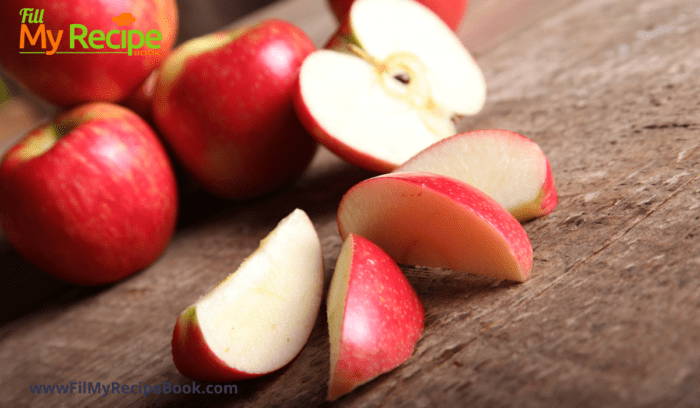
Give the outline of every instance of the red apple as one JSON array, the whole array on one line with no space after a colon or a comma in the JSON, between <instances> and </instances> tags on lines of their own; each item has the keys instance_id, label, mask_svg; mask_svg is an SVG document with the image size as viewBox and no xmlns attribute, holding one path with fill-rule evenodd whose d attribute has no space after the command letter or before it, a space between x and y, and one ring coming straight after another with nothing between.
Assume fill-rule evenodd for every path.
<instances>
[{"instance_id":1,"label":"red apple","mask_svg":"<svg viewBox=\"0 0 700 408\"><path fill-rule=\"evenodd\" d=\"M118 102L130 95L162 61L175 42L178 25L177 6L175 0L69 0L3 0L0 10L0 63L16 81L46 101L62 106L71 106L91 101Z\"/></svg>"},{"instance_id":2,"label":"red apple","mask_svg":"<svg viewBox=\"0 0 700 408\"><path fill-rule=\"evenodd\" d=\"M489 196L469 184L441 175L426 173L389 173L360 182L349 190L342 199L338 211L338 225L341 236L345 237L352 233L363 236L376 244L384 250L398 263L452 269L496 278L522 282L528 279L533 259L532 247L528 236L520 223L504 208Z\"/></svg>"},{"instance_id":3,"label":"red apple","mask_svg":"<svg viewBox=\"0 0 700 408\"><path fill-rule=\"evenodd\" d=\"M59 116L54 122L34 129L6 153L0 165L0 225L11 244L26 259L52 275L74 284L93 285L115 282L148 266L161 254L173 234L177 213L177 191L172 167L162 145L152 130L139 116L125 108L107 103L92 103L78 107Z\"/></svg>"},{"instance_id":4,"label":"red apple","mask_svg":"<svg viewBox=\"0 0 700 408\"><path fill-rule=\"evenodd\" d=\"M524 136L510 131L497 129L489 129L461 133L435 143L397 168L393 172L428 172L452 177L475 186L493 198L510 212L517 219L522 222L551 213L558 203L558 198L549 161L541 149L536 143Z\"/></svg>"},{"instance_id":5,"label":"red apple","mask_svg":"<svg viewBox=\"0 0 700 408\"><path fill-rule=\"evenodd\" d=\"M260 247L243 262L237 270L180 314L173 329L172 352L175 365L182 375L195 380L230 381L261 376L285 366L298 354L306 343L313 328L319 311L323 292L324 274L323 256L320 242L312 222L302 210L297 209L279 223L277 227L261 242Z\"/></svg>"},{"instance_id":6,"label":"red apple","mask_svg":"<svg viewBox=\"0 0 700 408\"><path fill-rule=\"evenodd\" d=\"M361 236L349 234L343 244L331 282L327 302L327 316L329 325L331 362L328 399L333 400L374 378L397 367L411 356L423 330L424 320L424 309L417 295L396 263L379 247Z\"/></svg>"},{"instance_id":7,"label":"red apple","mask_svg":"<svg viewBox=\"0 0 700 408\"><path fill-rule=\"evenodd\" d=\"M297 81L299 67L308 54L315 50L314 44L301 29L285 21L270 19L250 28L216 33L188 41L174 50L161 66L154 96L154 118L162 135L185 168L210 192L229 199L241 199L253 197L273 190L296 179L308 165L316 149L316 143L299 122L292 105L292 93Z\"/></svg>"},{"instance_id":8,"label":"red apple","mask_svg":"<svg viewBox=\"0 0 700 408\"><path fill-rule=\"evenodd\" d=\"M156 67L142 84L138 86L136 90L125 99L121 104L139 115L150 124L153 124L152 110L153 98L156 82L159 71Z\"/></svg>"},{"instance_id":9,"label":"red apple","mask_svg":"<svg viewBox=\"0 0 700 408\"><path fill-rule=\"evenodd\" d=\"M437 14L449 27L455 31L460 27L463 18L466 14L469 6L469 0L416 0ZM348 15L352 4L356 0L328 0L333 13L340 23L344 22Z\"/></svg>"}]
</instances>

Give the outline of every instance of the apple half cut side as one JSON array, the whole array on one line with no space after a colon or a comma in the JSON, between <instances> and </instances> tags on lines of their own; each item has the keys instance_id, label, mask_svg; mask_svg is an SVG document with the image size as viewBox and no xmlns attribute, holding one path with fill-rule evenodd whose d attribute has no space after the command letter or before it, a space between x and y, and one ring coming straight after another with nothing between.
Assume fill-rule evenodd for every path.
<instances>
[{"instance_id":1,"label":"apple half cut side","mask_svg":"<svg viewBox=\"0 0 700 408\"><path fill-rule=\"evenodd\" d=\"M413 354L415 346L422 333L424 324L424 309L422 303L399 267L382 249L363 237L349 234L343 244L330 285L327 301L327 312L330 340L330 376L327 399L334 400L376 377L397 367L404 362Z\"/></svg>"},{"instance_id":2,"label":"apple half cut side","mask_svg":"<svg viewBox=\"0 0 700 408\"><path fill-rule=\"evenodd\" d=\"M549 161L539 146L527 137L511 131L496 129L489 129L461 133L438 142L419 153L397 168L393 172L428 172L451 177L472 185L489 195L509 211L518 221L522 222L551 213L558 203L558 197Z\"/></svg>"},{"instance_id":3,"label":"apple half cut side","mask_svg":"<svg viewBox=\"0 0 700 408\"><path fill-rule=\"evenodd\" d=\"M173 360L179 372L190 379L222 382L255 377L275 371L292 361L306 343L317 318L323 293L324 269L320 242L312 222L302 210L297 209L284 219L261 243L259 248L241 264L238 270L229 276L179 316L173 330L172 349Z\"/></svg>"},{"instance_id":4,"label":"apple half cut side","mask_svg":"<svg viewBox=\"0 0 700 408\"><path fill-rule=\"evenodd\" d=\"M369 170L380 172L390 171L433 143L457 133L453 120L459 116L475 114L481 110L485 102L486 86L481 70L454 32L436 15L426 7L412 0L357 0L352 5L348 19L331 40L325 49L313 52L302 63L294 101L296 110L303 124L318 141L346 161Z\"/></svg>"},{"instance_id":5,"label":"apple half cut side","mask_svg":"<svg viewBox=\"0 0 700 408\"><path fill-rule=\"evenodd\" d=\"M365 180L352 187L342 198L337 216L340 235L344 238L351 233L363 236L378 245L400 264L437 267L477 274L494 278L522 282L528 279L533 259L532 247L528 236L520 223L504 208L490 197L473 186L445 176L427 173L390 173Z\"/></svg>"}]
</instances>

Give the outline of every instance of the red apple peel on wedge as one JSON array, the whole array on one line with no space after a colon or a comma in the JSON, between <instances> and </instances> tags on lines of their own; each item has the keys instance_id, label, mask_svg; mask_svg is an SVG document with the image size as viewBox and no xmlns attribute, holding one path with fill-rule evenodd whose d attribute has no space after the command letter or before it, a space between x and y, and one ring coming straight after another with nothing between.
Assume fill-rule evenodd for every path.
<instances>
[{"instance_id":1,"label":"red apple peel on wedge","mask_svg":"<svg viewBox=\"0 0 700 408\"><path fill-rule=\"evenodd\" d=\"M419 298L398 266L385 252L368 240L360 236L349 234L342 247L331 282L327 302L327 315L329 327L331 362L328 396L328 400L334 400L376 377L395 368L407 360L413 353L416 344L422 333L424 322L424 310Z\"/></svg>"},{"instance_id":2,"label":"red apple peel on wedge","mask_svg":"<svg viewBox=\"0 0 700 408\"><path fill-rule=\"evenodd\" d=\"M342 198L338 211L338 226L341 237L345 237L352 233L363 236L378 245L400 264L437 267L477 274L493 278L523 282L528 279L533 259L532 247L528 236L522 226L508 211L486 194L470 185L449 177L428 173L389 173L365 180L352 187Z\"/></svg>"}]
</instances>

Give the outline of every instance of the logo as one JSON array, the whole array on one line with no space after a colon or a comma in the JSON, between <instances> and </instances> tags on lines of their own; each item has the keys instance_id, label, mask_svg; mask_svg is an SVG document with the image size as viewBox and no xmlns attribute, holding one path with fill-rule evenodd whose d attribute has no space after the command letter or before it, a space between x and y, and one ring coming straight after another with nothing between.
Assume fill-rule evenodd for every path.
<instances>
[{"instance_id":1,"label":"logo","mask_svg":"<svg viewBox=\"0 0 700 408\"><path fill-rule=\"evenodd\" d=\"M136 21L135 17L129 13L124 13L120 15L112 18L112 21L116 23L120 26L129 26L131 23Z\"/></svg>"},{"instance_id":2,"label":"logo","mask_svg":"<svg viewBox=\"0 0 700 408\"><path fill-rule=\"evenodd\" d=\"M145 33L140 30L126 29L115 29L105 32L99 29L89 30L87 26L82 24L69 24L68 35L69 51L57 51L64 37L64 30L59 30L55 33L47 29L44 23L44 9L22 8L19 13L21 17L20 37L19 44L20 54L43 54L47 55L62 54L126 54L130 56L135 55L159 55L160 51L162 36L158 30L151 30ZM119 27L128 27L137 20L131 13L123 13L110 19ZM31 46L31 50L27 50Z\"/></svg>"}]
</instances>

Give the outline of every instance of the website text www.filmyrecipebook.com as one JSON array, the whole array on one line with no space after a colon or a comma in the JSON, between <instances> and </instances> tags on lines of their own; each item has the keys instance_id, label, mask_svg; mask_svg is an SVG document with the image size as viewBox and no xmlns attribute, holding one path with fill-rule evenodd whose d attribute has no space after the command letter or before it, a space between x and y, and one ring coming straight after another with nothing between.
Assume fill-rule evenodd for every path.
<instances>
[{"instance_id":1,"label":"website text www.filmyrecipebook.com","mask_svg":"<svg viewBox=\"0 0 700 408\"><path fill-rule=\"evenodd\" d=\"M238 390L236 384L198 384L193 381L192 384L172 384L168 382L164 382L156 385L137 383L139 384L122 384L118 382L105 383L81 381L55 385L37 384L28 385L32 394L100 394L104 397L110 394L139 394L145 397L152 394L237 394Z\"/></svg>"}]
</instances>

